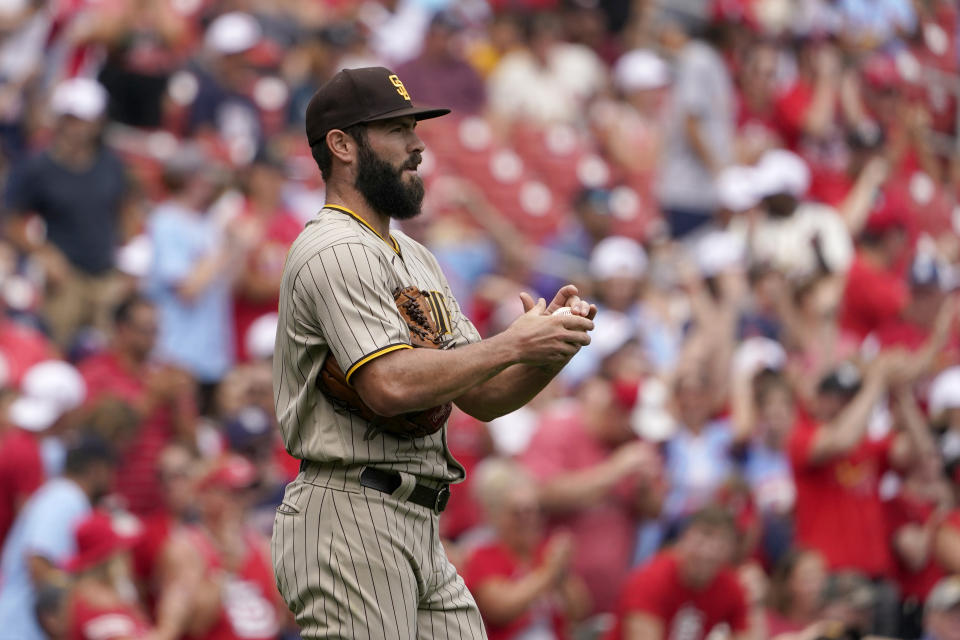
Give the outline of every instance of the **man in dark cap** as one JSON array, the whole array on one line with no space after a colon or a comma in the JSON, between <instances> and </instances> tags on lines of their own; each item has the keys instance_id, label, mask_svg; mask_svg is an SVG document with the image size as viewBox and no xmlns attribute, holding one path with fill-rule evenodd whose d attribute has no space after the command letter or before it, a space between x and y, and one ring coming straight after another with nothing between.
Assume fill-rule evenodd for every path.
<instances>
[{"instance_id":1,"label":"man in dark cap","mask_svg":"<svg viewBox=\"0 0 960 640\"><path fill-rule=\"evenodd\" d=\"M572 284L561 288L551 303L523 295L526 312L501 334L484 341L459 306L433 255L424 247L390 226L391 219L405 220L418 215L425 188L417 170L425 146L415 132L418 121L445 115L449 110L415 106L402 80L389 70L379 67L343 70L315 94L306 111L306 134L326 185L327 205L309 222L288 253L281 286L273 376L276 410L287 451L302 461L300 475L288 486L274 523L273 559L278 585L305 638L360 637L391 638L484 638L483 625L472 597L445 554L438 535L438 518L449 498L448 484L463 480L464 470L447 448L446 420L453 404L484 422L519 408L536 395L588 340L596 308L581 300ZM570 313L551 315L564 306Z\"/></svg>"}]
</instances>

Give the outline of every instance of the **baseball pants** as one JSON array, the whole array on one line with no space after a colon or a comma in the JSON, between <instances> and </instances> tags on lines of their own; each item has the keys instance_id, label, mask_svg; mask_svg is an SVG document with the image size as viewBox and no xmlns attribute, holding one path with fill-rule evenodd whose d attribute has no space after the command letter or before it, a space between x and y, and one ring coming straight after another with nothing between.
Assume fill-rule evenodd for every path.
<instances>
[{"instance_id":1,"label":"baseball pants","mask_svg":"<svg viewBox=\"0 0 960 640\"><path fill-rule=\"evenodd\" d=\"M358 484L361 467L349 472L311 465L289 484L276 514L271 547L278 590L294 614L304 640L363 639L379 640L486 639L486 635L475 601L446 555L438 535L438 515L430 510ZM395 494L403 493L406 482Z\"/></svg>"}]
</instances>

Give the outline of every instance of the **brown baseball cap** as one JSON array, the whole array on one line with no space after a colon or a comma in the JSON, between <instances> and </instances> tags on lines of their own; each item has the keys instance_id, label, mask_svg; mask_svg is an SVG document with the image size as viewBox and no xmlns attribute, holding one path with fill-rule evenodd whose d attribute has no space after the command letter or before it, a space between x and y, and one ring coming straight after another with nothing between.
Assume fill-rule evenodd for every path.
<instances>
[{"instance_id":1,"label":"brown baseball cap","mask_svg":"<svg viewBox=\"0 0 960 640\"><path fill-rule=\"evenodd\" d=\"M306 131L308 142L311 146L323 141L329 130L342 129L356 124L412 115L419 121L448 114L451 110L444 108L418 107L413 105L410 95L396 74L383 67L367 67L342 70L318 90L311 99L306 110Z\"/></svg>"}]
</instances>

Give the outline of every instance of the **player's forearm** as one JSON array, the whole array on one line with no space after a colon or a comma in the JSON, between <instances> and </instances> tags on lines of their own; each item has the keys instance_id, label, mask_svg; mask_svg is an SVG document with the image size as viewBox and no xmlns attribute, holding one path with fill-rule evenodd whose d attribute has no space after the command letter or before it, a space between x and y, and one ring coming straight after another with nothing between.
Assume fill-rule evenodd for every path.
<instances>
[{"instance_id":1,"label":"player's forearm","mask_svg":"<svg viewBox=\"0 0 960 640\"><path fill-rule=\"evenodd\" d=\"M476 419L487 422L512 412L522 407L539 394L556 375L560 369L517 364L509 367L485 382L470 389L455 401L459 408Z\"/></svg>"},{"instance_id":2,"label":"player's forearm","mask_svg":"<svg viewBox=\"0 0 960 640\"><path fill-rule=\"evenodd\" d=\"M496 337L453 350L402 349L377 358L358 370L351 381L364 401L377 414L388 416L418 411L455 401L476 386L484 383L514 363L515 353L506 342Z\"/></svg>"}]
</instances>

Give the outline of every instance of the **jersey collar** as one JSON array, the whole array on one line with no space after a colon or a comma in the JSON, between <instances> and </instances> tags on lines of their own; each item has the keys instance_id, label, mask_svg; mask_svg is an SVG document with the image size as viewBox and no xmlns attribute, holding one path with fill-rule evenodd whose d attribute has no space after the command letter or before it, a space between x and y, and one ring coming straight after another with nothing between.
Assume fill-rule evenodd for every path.
<instances>
[{"instance_id":1,"label":"jersey collar","mask_svg":"<svg viewBox=\"0 0 960 640\"><path fill-rule=\"evenodd\" d=\"M385 238L375 229L361 217L350 209L340 205L325 204L323 208L339 211L347 214L356 220L382 240L387 242L387 239ZM393 236L388 234L389 242L397 255L403 257L398 243Z\"/></svg>"}]
</instances>

